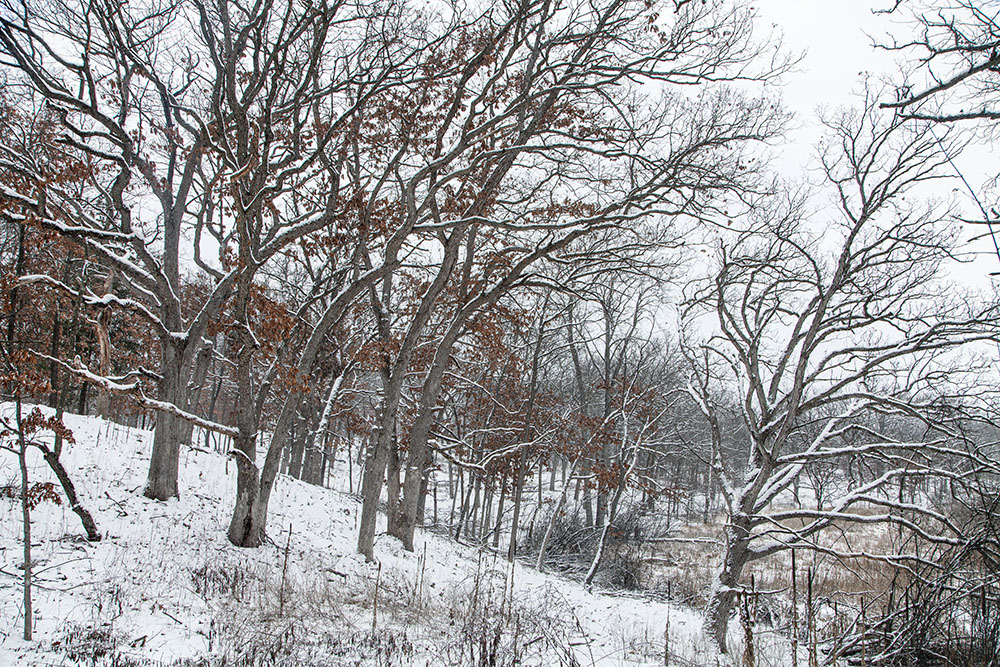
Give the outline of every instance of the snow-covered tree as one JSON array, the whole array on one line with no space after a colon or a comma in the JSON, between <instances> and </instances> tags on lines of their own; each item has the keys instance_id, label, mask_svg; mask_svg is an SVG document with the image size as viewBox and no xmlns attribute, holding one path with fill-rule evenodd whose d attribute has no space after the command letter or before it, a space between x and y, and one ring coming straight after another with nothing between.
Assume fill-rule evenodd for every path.
<instances>
[{"instance_id":1,"label":"snow-covered tree","mask_svg":"<svg viewBox=\"0 0 1000 667\"><path fill-rule=\"evenodd\" d=\"M956 227L913 193L919 184L934 180L945 158L934 135L896 115L885 115L871 96L861 112L845 112L831 120L821 163L832 197L814 218L804 215L802 202L769 200L751 214L744 230L722 237L711 275L692 295L685 311L690 321L713 321L714 334L687 348L692 373L688 391L711 428L713 461L725 504L724 547L706 610L706 630L724 651L727 622L747 564L784 550L810 548L841 556L892 560L916 556L856 552L823 541L824 530L853 524L890 524L930 541L959 545L966 538L947 510L922 493L902 493L904 483L959 480L996 466L970 434L969 422L984 417L992 390L989 345L998 338L996 302L958 293L949 275L961 253ZM793 485L817 467L834 465L837 483L823 493L792 497ZM724 455L723 440L732 437L720 428L726 406L735 404L746 435L736 440L745 450L734 459Z\"/></svg>"},{"instance_id":2,"label":"snow-covered tree","mask_svg":"<svg viewBox=\"0 0 1000 667\"><path fill-rule=\"evenodd\" d=\"M778 61L757 61L763 50L752 34L752 15L742 7L689 2L667 7L639 2L497 5L467 19L472 28L451 33L439 46L441 56L427 66L438 82L420 81L410 99L425 104L416 108L424 132L418 139L406 123L394 157L399 165L376 181L384 192L398 187L399 214L410 228L424 234L423 250L433 247L434 266L419 304L401 328L377 433L366 469L359 549L370 556L375 512L394 431L398 392L411 353L438 303L449 312L426 377L406 468L403 509L392 531L404 537L412 533L426 438L450 355L468 323L506 294L544 281L546 262L575 263L601 257L615 261L620 250L634 244L655 243L664 227L703 215L724 192L751 187L756 169L744 153L747 144L778 132L784 119L771 100L744 96L715 83L737 79L765 79L784 66ZM583 238L611 231L591 253L579 252ZM697 99L686 94L691 84L705 84L705 91ZM381 294L392 294L392 276L386 276ZM652 84L640 91L639 81Z\"/></svg>"}]
</instances>

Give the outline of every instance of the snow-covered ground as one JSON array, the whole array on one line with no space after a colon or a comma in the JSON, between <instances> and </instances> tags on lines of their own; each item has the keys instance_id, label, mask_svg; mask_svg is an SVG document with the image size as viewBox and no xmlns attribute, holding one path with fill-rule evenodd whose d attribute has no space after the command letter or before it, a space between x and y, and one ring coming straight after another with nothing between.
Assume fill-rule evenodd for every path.
<instances>
[{"instance_id":1,"label":"snow-covered ground","mask_svg":"<svg viewBox=\"0 0 1000 667\"><path fill-rule=\"evenodd\" d=\"M20 507L16 500L0 500L0 666L93 664L95 654L108 650L107 664L218 664L274 658L274 664L357 665L439 665L494 664L662 665L667 644L672 665L728 664L709 650L698 630L698 612L648 599L585 590L580 584L496 557L428 532L419 532L414 553L404 552L397 541L381 533L376 545L378 565L366 563L354 550L360 503L355 496L280 476L273 496L268 528L273 542L253 551L232 547L225 536L235 485L235 467L221 454L188 448L181 453L181 499L163 503L142 497L152 433L88 417L64 416L77 440L62 453L84 505L92 512L105 539L87 544L76 516L66 506L43 503L33 513L34 612L35 641L22 641L21 536ZM17 458L6 452L0 459L0 485L18 485ZM30 468L33 481L52 479L43 460L33 451ZM781 649L757 651L772 656L758 664L779 664Z\"/></svg>"}]
</instances>

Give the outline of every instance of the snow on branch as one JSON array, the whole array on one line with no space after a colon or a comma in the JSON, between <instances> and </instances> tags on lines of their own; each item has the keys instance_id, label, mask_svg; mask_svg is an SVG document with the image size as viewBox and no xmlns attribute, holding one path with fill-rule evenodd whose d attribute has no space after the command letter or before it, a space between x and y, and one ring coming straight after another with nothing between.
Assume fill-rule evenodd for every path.
<instances>
[{"instance_id":1,"label":"snow on branch","mask_svg":"<svg viewBox=\"0 0 1000 667\"><path fill-rule=\"evenodd\" d=\"M238 434L238 429L209 420L203 418L179 408L174 404L149 397L145 394L138 379L126 383L121 380L106 377L93 373L78 359L71 364L45 354L33 353L38 357L57 364L80 379L116 394L128 396L144 407L176 416L204 429L235 438Z\"/></svg>"}]
</instances>

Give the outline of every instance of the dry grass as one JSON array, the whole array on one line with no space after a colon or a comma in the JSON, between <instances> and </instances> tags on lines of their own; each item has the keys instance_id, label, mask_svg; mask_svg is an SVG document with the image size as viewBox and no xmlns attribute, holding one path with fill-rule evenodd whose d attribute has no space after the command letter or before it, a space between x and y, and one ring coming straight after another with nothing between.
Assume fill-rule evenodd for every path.
<instances>
[{"instance_id":1,"label":"dry grass","mask_svg":"<svg viewBox=\"0 0 1000 667\"><path fill-rule=\"evenodd\" d=\"M799 647L803 652L807 643L806 601L807 575L812 572L812 589L817 641L823 643L828 657L839 653L839 641L858 619L860 603L882 605L894 581L897 586L905 583L905 574L886 561L867 557L839 557L828 552L878 554L900 553L903 541L898 529L886 524L863 524L843 521L816 537L816 549L800 549L795 557L797 562ZM724 528L724 516L716 515L706 523L698 522L681 525L671 535L679 541L658 542L644 562L643 582L664 592L668 587L674 599L699 608L706 603L710 585L722 556L721 539ZM760 653L758 657L787 655L790 645L792 610L792 551L784 551L747 565L741 579L743 584L761 593L756 599L755 626L758 640L770 644L771 648ZM874 514L881 511L875 508L860 508L859 513Z\"/></svg>"},{"instance_id":2,"label":"dry grass","mask_svg":"<svg viewBox=\"0 0 1000 667\"><path fill-rule=\"evenodd\" d=\"M823 551L877 554L896 553L900 546L900 537L896 529L884 524L862 524L843 522L823 532L816 540L817 549L801 549L796 559L801 591L804 595L805 577L809 568L813 573L813 594L818 598L861 596L871 597L884 592L899 571L883 560L861 557L839 557ZM657 543L645 559L644 582L650 587L664 591L669 581L674 597L696 605L704 603L708 587L722 554L721 542L725 518L716 514L706 523L698 522L683 525L673 532L674 541ZM752 575L757 590L776 592L790 592L792 558L789 550L749 564L745 569L743 579L748 586ZM859 508L858 514L876 514L876 508Z\"/></svg>"}]
</instances>

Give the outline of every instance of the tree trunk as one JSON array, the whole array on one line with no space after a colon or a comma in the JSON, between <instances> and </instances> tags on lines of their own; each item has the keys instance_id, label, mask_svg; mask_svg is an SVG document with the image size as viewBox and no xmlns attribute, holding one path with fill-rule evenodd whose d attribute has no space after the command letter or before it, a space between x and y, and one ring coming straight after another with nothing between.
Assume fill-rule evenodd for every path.
<instances>
[{"instance_id":1,"label":"tree trunk","mask_svg":"<svg viewBox=\"0 0 1000 667\"><path fill-rule=\"evenodd\" d=\"M167 413L159 412L156 417L156 423L154 429L153 448L144 495L149 498L162 501L179 496L178 487L179 454L183 432L181 419Z\"/></svg>"},{"instance_id":2,"label":"tree trunk","mask_svg":"<svg viewBox=\"0 0 1000 667\"><path fill-rule=\"evenodd\" d=\"M264 542L264 524L257 521L256 505L261 489L261 481L256 459L258 419L254 409L252 375L252 368L255 342L246 318L249 305L249 278L241 281L237 291L236 306L239 348L236 357L236 403L238 408L236 416L237 433L232 454L236 457L237 471L237 488L236 499L228 533L229 541L237 547L258 547Z\"/></svg>"},{"instance_id":3,"label":"tree trunk","mask_svg":"<svg viewBox=\"0 0 1000 667\"><path fill-rule=\"evenodd\" d=\"M322 485L324 467L326 459L326 449L321 442L318 447L314 441L307 441L304 464L304 473L302 479L309 484L318 485Z\"/></svg>"},{"instance_id":4,"label":"tree trunk","mask_svg":"<svg viewBox=\"0 0 1000 667\"><path fill-rule=\"evenodd\" d=\"M559 456L557 452L552 452L550 463L551 467L549 481L549 492L555 492L555 485L557 474L557 470L559 466Z\"/></svg>"},{"instance_id":5,"label":"tree trunk","mask_svg":"<svg viewBox=\"0 0 1000 667\"><path fill-rule=\"evenodd\" d=\"M372 458L371 476L366 464L364 501L359 538L359 551L369 559L372 552L378 501L386 462L396 429L396 418L404 376L420 336L431 316L435 301L444 289L454 267L464 233L456 229L444 244L444 255L437 274L424 294L402 341L395 362L386 359L381 373L384 388L383 415L380 423L377 456ZM391 339L387 317L373 287L371 297L380 336L386 343ZM413 527L400 524L400 513L390 506L389 519L389 530L393 535L407 534L412 535ZM383 283L384 302L388 304L392 283L390 276ZM407 516L415 523L416 503L414 498L407 506ZM413 433L417 425L411 431L410 450L407 465L409 479L410 457L414 456ZM419 470L422 464L424 453L422 449L412 466ZM418 477L412 481L412 496L418 493L420 470ZM426 386L420 400L427 391ZM412 536L409 542L412 550ZM436 359L441 348L435 354Z\"/></svg>"},{"instance_id":6,"label":"tree trunk","mask_svg":"<svg viewBox=\"0 0 1000 667\"><path fill-rule=\"evenodd\" d=\"M400 401L405 368L405 363L398 363L393 372L383 369L382 377L384 392L381 411L377 419L377 426L367 452L362 483L362 497L363 505L360 520L358 543L358 551L369 561L373 560L373 550L377 516L383 481L395 443L396 421ZM398 500L398 476L397 487L389 490L390 504L396 506L392 499L394 494Z\"/></svg>"},{"instance_id":7,"label":"tree trunk","mask_svg":"<svg viewBox=\"0 0 1000 667\"><path fill-rule=\"evenodd\" d=\"M291 443L289 450L288 475L295 479L302 479L302 473L305 443L305 439L296 427L295 422L298 420L293 420L289 436Z\"/></svg>"},{"instance_id":8,"label":"tree trunk","mask_svg":"<svg viewBox=\"0 0 1000 667\"><path fill-rule=\"evenodd\" d=\"M353 477L354 455L352 450L353 448L353 437L349 433L347 436L347 452L348 474L348 492L353 495L354 483ZM361 453L361 448L359 445L359 458Z\"/></svg>"},{"instance_id":9,"label":"tree trunk","mask_svg":"<svg viewBox=\"0 0 1000 667\"><path fill-rule=\"evenodd\" d=\"M731 521L726 530L726 549L722 563L714 578L709 599L706 605L704 617L704 630L707 636L712 639L722 654L727 652L726 637L730 615L739 590L739 580L743 569L749 559L748 541L749 533L747 527Z\"/></svg>"},{"instance_id":10,"label":"tree trunk","mask_svg":"<svg viewBox=\"0 0 1000 667\"><path fill-rule=\"evenodd\" d=\"M469 519L466 524L466 535L467 539L474 539L479 536L477 534L478 522L480 517L482 477L477 474L473 486L473 502Z\"/></svg>"},{"instance_id":11,"label":"tree trunk","mask_svg":"<svg viewBox=\"0 0 1000 667\"><path fill-rule=\"evenodd\" d=\"M174 497L178 497L178 475L180 446L185 432L183 420L175 415L164 412L157 412L151 457L144 494L148 498L162 501ZM161 364L162 378L159 382L157 400L173 404L182 409L186 409L186 401L182 400L184 383L181 376L182 356L178 349L166 341L162 341Z\"/></svg>"},{"instance_id":12,"label":"tree trunk","mask_svg":"<svg viewBox=\"0 0 1000 667\"><path fill-rule=\"evenodd\" d=\"M706 477L705 494L703 510L702 523L707 524L709 517L712 504L714 481L714 469L710 462L706 466L707 470ZM797 491L796 493L796 503L797 501Z\"/></svg>"},{"instance_id":13,"label":"tree trunk","mask_svg":"<svg viewBox=\"0 0 1000 667\"><path fill-rule=\"evenodd\" d=\"M323 405L323 410L313 432L312 438L312 449L316 452L322 452L322 464L313 483L323 485L325 480L326 472L331 458L328 434L334 406L339 396L344 379L350 368L344 368L333 381ZM350 450L347 456L350 460Z\"/></svg>"},{"instance_id":14,"label":"tree trunk","mask_svg":"<svg viewBox=\"0 0 1000 667\"><path fill-rule=\"evenodd\" d=\"M402 490L402 498L398 507L389 506L389 532L402 541L405 549L412 552L421 484L426 472L428 440L445 372L451 356L451 351L461 332L464 319L457 317L439 344L431 363L420 397L418 413L412 428L406 460L406 470Z\"/></svg>"},{"instance_id":15,"label":"tree trunk","mask_svg":"<svg viewBox=\"0 0 1000 667\"><path fill-rule=\"evenodd\" d=\"M87 535L87 541L96 542L101 540L101 535L92 516L87 509L82 506L77 495L74 484L65 468L54 451L42 445L40 448L46 461L61 484L72 511L77 514Z\"/></svg>"},{"instance_id":16,"label":"tree trunk","mask_svg":"<svg viewBox=\"0 0 1000 667\"><path fill-rule=\"evenodd\" d=\"M87 408L89 383L82 382L80 386L80 390L78 395L77 414L85 417L88 413Z\"/></svg>"},{"instance_id":17,"label":"tree trunk","mask_svg":"<svg viewBox=\"0 0 1000 667\"><path fill-rule=\"evenodd\" d=\"M543 478L543 466L540 458L538 465L537 495L537 505L539 510L542 506L544 501L543 498L543 489L544 485Z\"/></svg>"},{"instance_id":18,"label":"tree trunk","mask_svg":"<svg viewBox=\"0 0 1000 667\"><path fill-rule=\"evenodd\" d=\"M255 521L254 508L258 500L260 489L260 481L257 465L247 452L255 449L255 439L241 436L234 439L234 447L231 453L235 458L237 470L237 491L235 504L228 532L229 541L236 546L245 547L257 547L263 543L264 527Z\"/></svg>"},{"instance_id":19,"label":"tree trunk","mask_svg":"<svg viewBox=\"0 0 1000 667\"><path fill-rule=\"evenodd\" d=\"M462 472L460 468L457 476L453 474L452 464L449 462L449 489L451 500L451 507L449 513L449 528L454 525L457 500L462 488ZM453 475L455 479L453 486L452 479Z\"/></svg>"},{"instance_id":20,"label":"tree trunk","mask_svg":"<svg viewBox=\"0 0 1000 667\"><path fill-rule=\"evenodd\" d=\"M527 461L527 451L523 446L519 456L517 478L513 495L513 510L511 531L507 554L507 560L513 562L516 555L518 531L518 526L520 515L523 488L526 475Z\"/></svg>"},{"instance_id":21,"label":"tree trunk","mask_svg":"<svg viewBox=\"0 0 1000 667\"><path fill-rule=\"evenodd\" d=\"M286 420L295 418L298 403L293 401L290 406L287 401L276 422L275 431L266 453L263 465L260 469L256 492L251 501L251 514L250 521L252 528L257 534L255 539L257 545L262 544L266 533L269 500L277 478L281 456L287 444L286 440L288 432ZM253 471L256 478L257 471L256 466ZM253 546L252 542L243 546Z\"/></svg>"},{"instance_id":22,"label":"tree trunk","mask_svg":"<svg viewBox=\"0 0 1000 667\"><path fill-rule=\"evenodd\" d=\"M607 506L608 504L607 491L599 481L598 481L596 495L596 514L594 524L595 527L601 527L605 525L607 520ZM606 472L608 468L604 468L602 472Z\"/></svg>"},{"instance_id":23,"label":"tree trunk","mask_svg":"<svg viewBox=\"0 0 1000 667\"><path fill-rule=\"evenodd\" d=\"M390 535L399 537L393 529L393 519L398 516L400 504L400 461L398 443L394 428L390 446L387 452L386 479L388 530Z\"/></svg>"},{"instance_id":24,"label":"tree trunk","mask_svg":"<svg viewBox=\"0 0 1000 667\"><path fill-rule=\"evenodd\" d=\"M314 483L319 486L326 487L328 473L336 456L336 448L331 438L324 443L321 455L320 466L317 472L317 477Z\"/></svg>"},{"instance_id":25,"label":"tree trunk","mask_svg":"<svg viewBox=\"0 0 1000 667\"><path fill-rule=\"evenodd\" d=\"M500 491L497 503L497 512L493 538L493 548L498 550L500 538L502 530L502 523L504 507L504 501L507 489L508 476L505 471L502 477L501 482Z\"/></svg>"},{"instance_id":26,"label":"tree trunk","mask_svg":"<svg viewBox=\"0 0 1000 667\"><path fill-rule=\"evenodd\" d=\"M425 455L424 470L421 479L419 494L419 500L416 519L417 523L421 524L425 523L425 509L431 471L433 464L433 456L429 450Z\"/></svg>"},{"instance_id":27,"label":"tree trunk","mask_svg":"<svg viewBox=\"0 0 1000 667\"><path fill-rule=\"evenodd\" d=\"M460 541L462 530L467 520L468 510L471 500L474 485L470 480L461 503L458 521L454 535L456 541Z\"/></svg>"},{"instance_id":28,"label":"tree trunk","mask_svg":"<svg viewBox=\"0 0 1000 667\"><path fill-rule=\"evenodd\" d=\"M489 528L492 517L493 505L493 499L495 492L495 486L492 480L488 480L486 486L484 502L484 509L481 520L479 529L479 533L484 543L489 537Z\"/></svg>"},{"instance_id":29,"label":"tree trunk","mask_svg":"<svg viewBox=\"0 0 1000 667\"><path fill-rule=\"evenodd\" d=\"M367 448L361 491L363 501L360 521L358 543L358 551L371 563L374 559L373 553L378 503L390 445L388 435L380 428L373 436Z\"/></svg>"},{"instance_id":30,"label":"tree trunk","mask_svg":"<svg viewBox=\"0 0 1000 667\"><path fill-rule=\"evenodd\" d=\"M20 495L22 514L23 562L23 613L24 617L23 636L25 641L32 641L32 625L33 621L32 598L31 528L30 515L30 509L28 469L26 460L27 448L22 421L22 410L20 396L16 394L15 399L16 421L18 441L18 457L20 476ZM12 302L16 303L16 299L12 297Z\"/></svg>"},{"instance_id":31,"label":"tree trunk","mask_svg":"<svg viewBox=\"0 0 1000 667\"><path fill-rule=\"evenodd\" d=\"M60 366L54 362L50 362L49 376L50 390L48 401L49 408L57 409L61 406L59 386L60 371ZM61 332L61 317L58 299L54 305L54 312L52 328L52 332L50 340L49 356L55 359L59 359L59 352Z\"/></svg>"}]
</instances>

